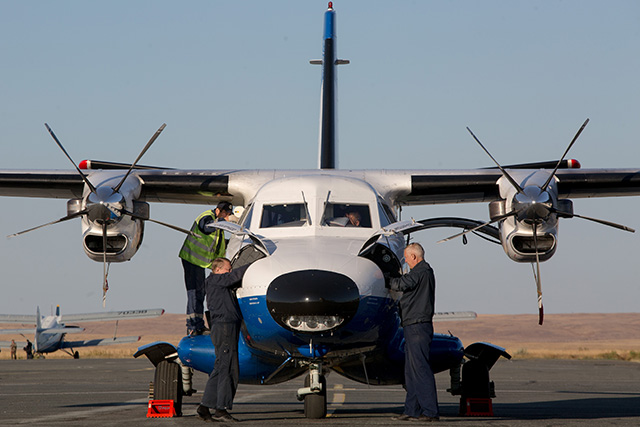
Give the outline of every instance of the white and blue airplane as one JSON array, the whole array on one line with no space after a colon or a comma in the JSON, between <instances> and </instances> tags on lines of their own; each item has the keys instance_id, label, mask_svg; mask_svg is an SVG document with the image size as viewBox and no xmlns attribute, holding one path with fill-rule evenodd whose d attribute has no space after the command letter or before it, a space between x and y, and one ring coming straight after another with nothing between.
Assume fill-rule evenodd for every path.
<instances>
[{"instance_id":1,"label":"white and blue airplane","mask_svg":"<svg viewBox=\"0 0 640 427\"><path fill-rule=\"evenodd\" d=\"M34 333L33 350L36 354L42 355L60 350L77 359L79 355L77 348L138 342L141 336L114 337L99 339L69 341L65 338L67 334L77 334L86 331L82 327L69 325L65 322L91 322L116 321L116 325L119 320L148 318L160 316L164 313L164 309L142 309L65 315L64 323L59 304L56 308L55 315L42 316L38 306L35 315L0 314L0 323L35 324L35 328L0 329L0 335L19 334L24 337L26 333ZM10 348L11 341L0 341L0 347ZM16 345L20 347L27 343L20 342Z\"/></svg>"},{"instance_id":2,"label":"white and blue airplane","mask_svg":"<svg viewBox=\"0 0 640 427\"><path fill-rule=\"evenodd\" d=\"M502 166L486 169L446 170L343 170L337 168L336 144L336 78L338 65L349 63L336 56L336 14L330 2L324 17L324 59L311 61L322 66L321 108L318 169L307 170L189 170L136 165L164 128L162 124L133 164L87 161L75 164L49 126L48 131L76 169L65 171L35 170L0 170L0 196L67 198L67 216L17 234L80 217L83 249L94 260L105 265L130 260L141 246L145 220L186 232L178 227L150 218L150 203L214 204L224 200L244 209L238 223L218 222L230 238L227 255L235 267L250 264L237 295L244 319L240 341L240 382L269 385L307 374L298 396L305 401L305 416L315 419L326 414L326 372L331 371L371 385L403 383L404 340L394 296L385 287L385 275L402 274L403 252L411 233L435 227L455 227L464 230L453 237L480 234L501 245L509 258L515 261L533 263L538 294L539 315L543 319L539 265L556 253L559 219L578 217L627 231L634 231L620 224L575 214L571 198L603 197L640 195L640 169L581 169L577 161L565 160L568 148L559 161ZM156 343L140 348L137 355L145 354L157 366L156 375L165 384L175 384L165 392L179 399L183 392L178 364L207 373L213 368L215 354L209 336L186 337L177 345ZM484 342L463 346L457 337L436 334L432 348L433 371L458 370L465 354L471 361L464 366L482 365L474 374L462 375L462 387L451 387L456 392L488 388L488 371L500 356L509 356L502 348ZM398 216L403 205L455 204L464 202L489 203L489 221L450 217L403 221ZM569 145L569 149L585 127L586 121Z\"/></svg>"}]
</instances>

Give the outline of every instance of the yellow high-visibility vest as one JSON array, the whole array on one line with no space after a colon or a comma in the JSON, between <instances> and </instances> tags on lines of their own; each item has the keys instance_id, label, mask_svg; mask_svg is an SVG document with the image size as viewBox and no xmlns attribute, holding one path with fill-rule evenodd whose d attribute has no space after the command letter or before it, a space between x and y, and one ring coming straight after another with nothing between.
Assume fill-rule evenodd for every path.
<instances>
[{"instance_id":1,"label":"yellow high-visibility vest","mask_svg":"<svg viewBox=\"0 0 640 427\"><path fill-rule=\"evenodd\" d=\"M205 268L210 268L212 263L213 259L225 256L226 247L223 230L218 230L210 234L203 233L198 226L199 221L206 216L211 216L216 219L215 214L213 210L208 210L199 215L195 220L191 229L198 237L190 235L187 236L179 253L179 257L195 265Z\"/></svg>"}]
</instances>

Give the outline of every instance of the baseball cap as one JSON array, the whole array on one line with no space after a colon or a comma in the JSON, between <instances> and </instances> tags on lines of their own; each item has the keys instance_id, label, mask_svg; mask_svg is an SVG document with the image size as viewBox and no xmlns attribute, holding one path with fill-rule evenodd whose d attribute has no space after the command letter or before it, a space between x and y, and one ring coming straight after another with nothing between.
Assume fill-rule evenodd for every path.
<instances>
[{"instance_id":1,"label":"baseball cap","mask_svg":"<svg viewBox=\"0 0 640 427\"><path fill-rule=\"evenodd\" d=\"M219 204L215 207L218 209L226 211L230 213L233 211L233 207L232 206L229 202L224 202L225 201L218 203Z\"/></svg>"}]
</instances>

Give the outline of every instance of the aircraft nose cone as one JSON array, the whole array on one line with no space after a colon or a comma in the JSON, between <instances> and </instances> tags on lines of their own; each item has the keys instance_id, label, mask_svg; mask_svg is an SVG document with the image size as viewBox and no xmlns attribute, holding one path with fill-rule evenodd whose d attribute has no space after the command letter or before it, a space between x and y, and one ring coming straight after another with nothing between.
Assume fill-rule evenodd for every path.
<instances>
[{"instance_id":1,"label":"aircraft nose cone","mask_svg":"<svg viewBox=\"0 0 640 427\"><path fill-rule=\"evenodd\" d=\"M276 322L288 329L303 332L318 332L330 330L348 322L355 314L358 308L359 300L359 293L358 288L354 281L345 275L330 271L316 270L303 270L283 274L272 281L267 290L266 299L269 312Z\"/></svg>"}]
</instances>

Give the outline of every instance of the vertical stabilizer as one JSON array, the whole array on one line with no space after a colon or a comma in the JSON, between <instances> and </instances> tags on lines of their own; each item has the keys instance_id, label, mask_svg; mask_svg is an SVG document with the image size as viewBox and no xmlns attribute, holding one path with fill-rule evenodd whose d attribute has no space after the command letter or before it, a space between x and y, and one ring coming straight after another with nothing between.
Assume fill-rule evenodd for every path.
<instances>
[{"instance_id":1,"label":"vertical stabilizer","mask_svg":"<svg viewBox=\"0 0 640 427\"><path fill-rule=\"evenodd\" d=\"M336 59L336 15L331 1L329 2L328 9L325 13L324 18L324 47L323 60L317 60L309 61L313 64L322 65L321 105L320 110L319 155L319 169L335 169L337 164L336 108L337 73L336 70L337 65L348 64L349 60L340 60Z\"/></svg>"},{"instance_id":2,"label":"vertical stabilizer","mask_svg":"<svg viewBox=\"0 0 640 427\"><path fill-rule=\"evenodd\" d=\"M36 331L38 331L42 329L41 316L39 306L37 306L36 321Z\"/></svg>"},{"instance_id":3,"label":"vertical stabilizer","mask_svg":"<svg viewBox=\"0 0 640 427\"><path fill-rule=\"evenodd\" d=\"M39 350L39 346L40 336L42 329L42 323L41 321L42 319L40 311L39 306L37 306L36 319L36 326L33 345L34 347L34 351L37 353Z\"/></svg>"}]
</instances>

